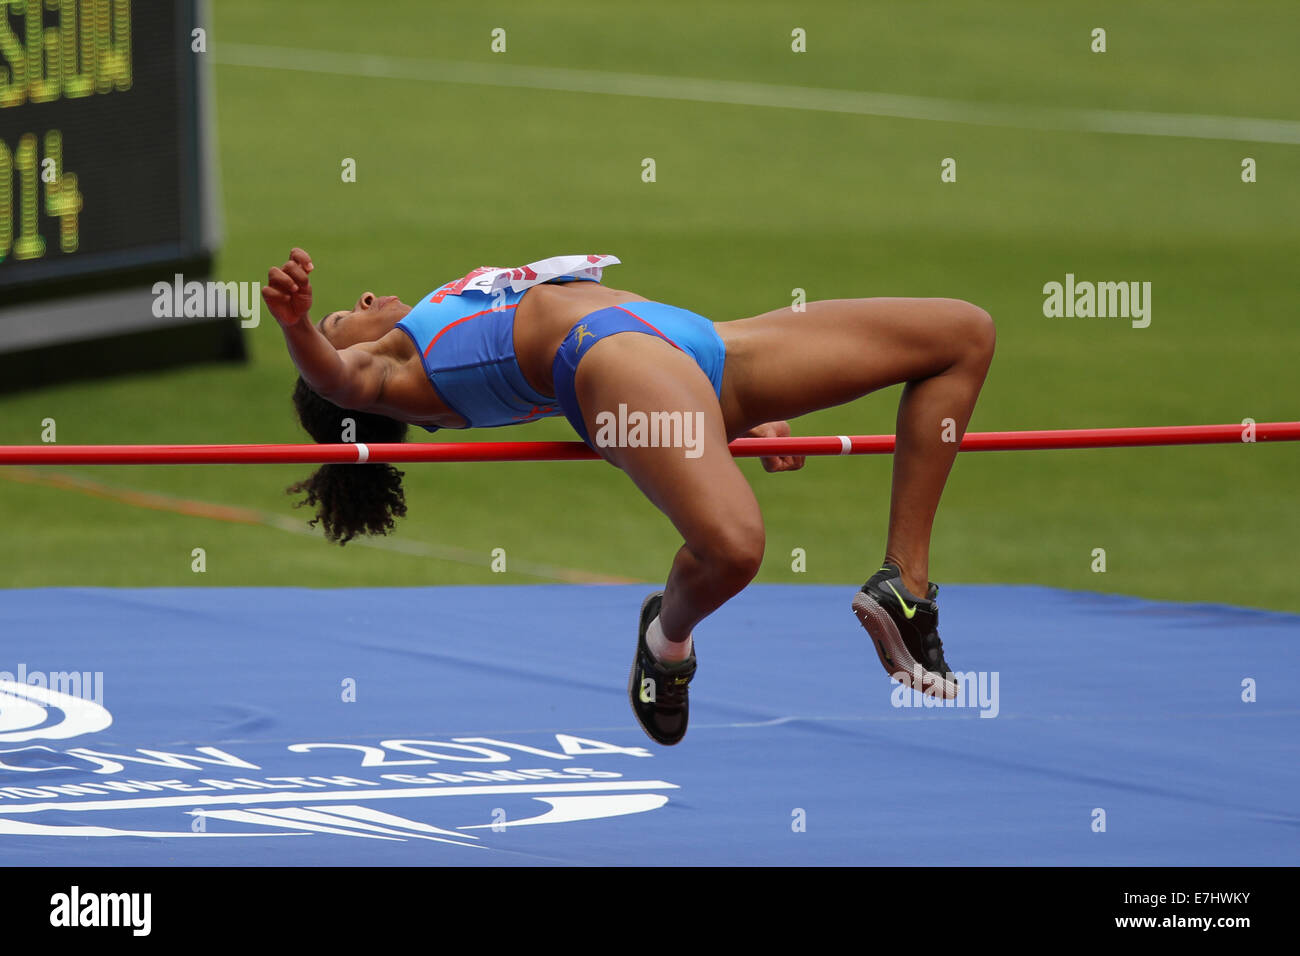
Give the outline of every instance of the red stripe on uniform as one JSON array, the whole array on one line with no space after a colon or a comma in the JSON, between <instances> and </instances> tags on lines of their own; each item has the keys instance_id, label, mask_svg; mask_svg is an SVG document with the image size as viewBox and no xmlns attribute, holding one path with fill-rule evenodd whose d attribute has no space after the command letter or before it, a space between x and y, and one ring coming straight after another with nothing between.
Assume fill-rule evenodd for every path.
<instances>
[{"instance_id":1,"label":"red stripe on uniform","mask_svg":"<svg viewBox=\"0 0 1300 956\"><path fill-rule=\"evenodd\" d=\"M490 309L481 311L464 317L446 326L438 332L430 342L424 351L423 356L427 357L432 348L441 336L454 327L464 322L477 317L494 312L501 312L516 308L515 304L498 309Z\"/></svg>"},{"instance_id":2,"label":"red stripe on uniform","mask_svg":"<svg viewBox=\"0 0 1300 956\"><path fill-rule=\"evenodd\" d=\"M617 305L611 306L624 312L646 325L662 338L679 351L684 351L680 346L650 323L634 313Z\"/></svg>"}]
</instances>

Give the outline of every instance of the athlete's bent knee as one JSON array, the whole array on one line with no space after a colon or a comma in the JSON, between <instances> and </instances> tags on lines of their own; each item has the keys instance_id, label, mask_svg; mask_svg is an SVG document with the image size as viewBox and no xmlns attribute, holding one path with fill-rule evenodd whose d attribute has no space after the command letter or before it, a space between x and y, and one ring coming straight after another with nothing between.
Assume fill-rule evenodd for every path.
<instances>
[{"instance_id":1,"label":"athlete's bent knee","mask_svg":"<svg viewBox=\"0 0 1300 956\"><path fill-rule=\"evenodd\" d=\"M964 300L953 300L954 304L952 319L955 338L961 345L965 356L968 360L987 365L993 355L996 343L996 331L994 322L991 316L986 310Z\"/></svg>"},{"instance_id":2,"label":"athlete's bent knee","mask_svg":"<svg viewBox=\"0 0 1300 956\"><path fill-rule=\"evenodd\" d=\"M744 588L757 574L761 564L765 548L765 534L761 521L737 521L718 526L698 544L693 544L692 548L709 568L719 585L735 593Z\"/></svg>"}]
</instances>

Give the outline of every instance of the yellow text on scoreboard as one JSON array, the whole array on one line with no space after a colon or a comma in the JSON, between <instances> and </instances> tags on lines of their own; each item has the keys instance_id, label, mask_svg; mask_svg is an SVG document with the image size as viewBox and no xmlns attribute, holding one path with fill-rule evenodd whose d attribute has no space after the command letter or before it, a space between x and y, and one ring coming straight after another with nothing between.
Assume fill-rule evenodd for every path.
<instances>
[{"instance_id":1,"label":"yellow text on scoreboard","mask_svg":"<svg viewBox=\"0 0 1300 956\"><path fill-rule=\"evenodd\" d=\"M48 103L61 97L76 98L131 89L132 77L130 0L0 0L0 109L31 103Z\"/></svg>"}]
</instances>

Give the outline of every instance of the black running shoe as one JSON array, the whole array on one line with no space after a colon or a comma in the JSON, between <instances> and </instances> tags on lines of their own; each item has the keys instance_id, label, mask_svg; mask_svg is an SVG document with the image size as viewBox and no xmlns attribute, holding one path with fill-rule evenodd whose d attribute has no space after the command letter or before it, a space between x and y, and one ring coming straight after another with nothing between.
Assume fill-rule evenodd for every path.
<instances>
[{"instance_id":1,"label":"black running shoe","mask_svg":"<svg viewBox=\"0 0 1300 956\"><path fill-rule=\"evenodd\" d=\"M660 612L663 592L655 592L644 601L641 609L637 650L629 677L628 696L637 721L652 740L664 745L676 745L684 736L687 728L689 711L688 686L696 671L696 657L693 648L690 657L678 664L661 664L647 648L645 639L647 628Z\"/></svg>"},{"instance_id":2,"label":"black running shoe","mask_svg":"<svg viewBox=\"0 0 1300 956\"><path fill-rule=\"evenodd\" d=\"M957 678L944 658L942 643L938 634L937 585L930 584L926 599L918 598L905 588L897 565L886 564L867 581L851 603L853 611L872 638L877 655L889 675L904 685L927 695L951 699L957 697Z\"/></svg>"}]
</instances>

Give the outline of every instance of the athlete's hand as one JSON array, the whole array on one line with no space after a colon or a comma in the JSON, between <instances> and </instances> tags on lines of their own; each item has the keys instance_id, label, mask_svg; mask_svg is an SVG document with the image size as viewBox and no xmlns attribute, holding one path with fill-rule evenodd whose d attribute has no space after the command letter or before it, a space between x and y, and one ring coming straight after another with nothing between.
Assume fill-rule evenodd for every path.
<instances>
[{"instance_id":1,"label":"athlete's hand","mask_svg":"<svg viewBox=\"0 0 1300 956\"><path fill-rule=\"evenodd\" d=\"M268 308L280 325L286 328L306 319L312 303L312 291L308 275L314 268L309 254L301 248L294 247L289 258L282 267L272 267L268 272L267 284L262 290L262 296Z\"/></svg>"},{"instance_id":2,"label":"athlete's hand","mask_svg":"<svg viewBox=\"0 0 1300 956\"><path fill-rule=\"evenodd\" d=\"M760 458L763 467L768 473L797 470L805 465L805 456L769 456ZM745 437L767 438L778 437L788 437L792 434L788 421L780 421L762 424L750 430Z\"/></svg>"}]
</instances>

